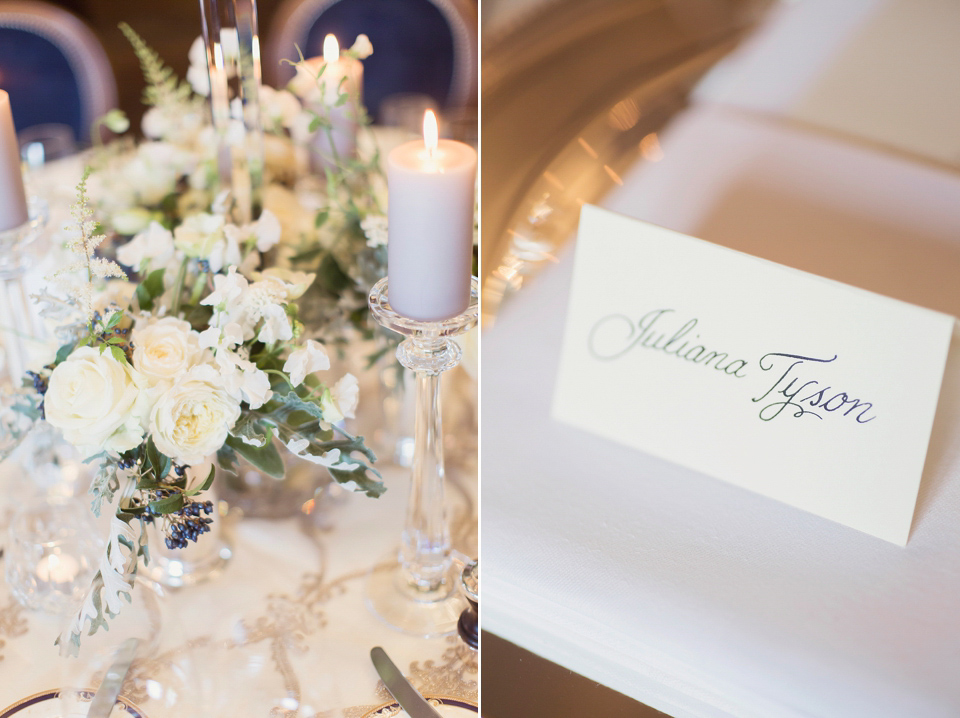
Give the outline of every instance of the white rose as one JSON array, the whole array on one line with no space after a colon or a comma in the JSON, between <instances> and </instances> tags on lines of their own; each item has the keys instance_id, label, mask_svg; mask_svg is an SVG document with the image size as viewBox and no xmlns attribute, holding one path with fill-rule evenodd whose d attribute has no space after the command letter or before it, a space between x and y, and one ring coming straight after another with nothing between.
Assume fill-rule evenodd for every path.
<instances>
[{"instance_id":1,"label":"white rose","mask_svg":"<svg viewBox=\"0 0 960 718\"><path fill-rule=\"evenodd\" d=\"M331 365L327 352L323 345L313 340L308 340L304 346L293 351L287 359L283 367L283 371L289 374L291 383L295 387L300 385L304 380L306 376L315 372L329 369Z\"/></svg>"},{"instance_id":2,"label":"white rose","mask_svg":"<svg viewBox=\"0 0 960 718\"><path fill-rule=\"evenodd\" d=\"M159 107L153 107L145 112L141 121L141 128L145 137L152 139L159 139L164 137L171 133L174 124L166 113Z\"/></svg>"},{"instance_id":3,"label":"white rose","mask_svg":"<svg viewBox=\"0 0 960 718\"><path fill-rule=\"evenodd\" d=\"M139 445L143 438L141 390L142 379L128 364L117 361L109 352L102 353L93 347L83 347L76 350L52 372L44 402L46 419L49 423L62 431L66 440L75 446L87 457L102 451L117 454Z\"/></svg>"},{"instance_id":4,"label":"white rose","mask_svg":"<svg viewBox=\"0 0 960 718\"><path fill-rule=\"evenodd\" d=\"M132 158L124 167L119 181L131 189L141 204L150 206L157 205L169 194L175 190L178 177L174 168L167 166L158 166L150 163L146 158L138 156Z\"/></svg>"},{"instance_id":5,"label":"white rose","mask_svg":"<svg viewBox=\"0 0 960 718\"><path fill-rule=\"evenodd\" d=\"M214 453L225 443L228 434L241 414L239 402L227 392L216 369L208 365L199 365L191 369L157 399L150 416L150 432L158 449L176 462L193 465L202 461L204 457Z\"/></svg>"},{"instance_id":6,"label":"white rose","mask_svg":"<svg viewBox=\"0 0 960 718\"><path fill-rule=\"evenodd\" d=\"M173 317L166 317L145 325L139 325L135 328L132 336L134 345L133 362L134 367L145 379L151 387L161 386L166 389L178 378L194 366L212 359L200 346L198 333L193 331L189 323Z\"/></svg>"},{"instance_id":7,"label":"white rose","mask_svg":"<svg viewBox=\"0 0 960 718\"><path fill-rule=\"evenodd\" d=\"M151 221L149 226L117 249L117 258L120 263L139 272L148 271L152 268L159 268L165 266L174 256L174 245L172 233L156 221Z\"/></svg>"},{"instance_id":8,"label":"white rose","mask_svg":"<svg viewBox=\"0 0 960 718\"><path fill-rule=\"evenodd\" d=\"M219 242L223 241L224 237L223 232L224 220L223 216L206 213L200 213L187 217L174 231L174 245L188 257L203 259L208 258Z\"/></svg>"},{"instance_id":9,"label":"white rose","mask_svg":"<svg viewBox=\"0 0 960 718\"><path fill-rule=\"evenodd\" d=\"M155 215L147 209L139 207L135 207L115 213L111 218L111 223L115 231L120 235L131 236L143 231L148 226Z\"/></svg>"}]
</instances>

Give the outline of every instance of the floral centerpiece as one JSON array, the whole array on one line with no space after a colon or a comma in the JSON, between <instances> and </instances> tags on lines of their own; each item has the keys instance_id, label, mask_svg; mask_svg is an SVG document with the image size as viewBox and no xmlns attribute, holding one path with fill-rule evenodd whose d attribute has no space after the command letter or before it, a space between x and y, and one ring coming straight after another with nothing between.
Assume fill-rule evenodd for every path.
<instances>
[{"instance_id":1,"label":"floral centerpiece","mask_svg":"<svg viewBox=\"0 0 960 718\"><path fill-rule=\"evenodd\" d=\"M93 512L112 511L110 535L99 568L80 608L57 641L62 651L77 654L83 632L94 633L121 610L123 598L130 599L139 564L149 561L147 525L155 527L170 550L201 539L215 519L212 504L203 497L219 473L232 471L241 458L269 476L283 476L281 449L324 468L340 484L375 498L385 490L363 439L346 433L341 420L355 416L359 382L351 375L327 379L331 365L327 347L342 340L347 326L365 326L366 290L384 271L385 251L366 236L382 213L384 197L378 154L328 167L321 182L304 173L303 145L309 135L324 128L324 108L305 110L292 91L260 88L267 133L265 207L256 222L233 223L230 192L217 192L214 133L198 72L182 83L129 27L121 25L139 57L147 82L142 143L124 137L96 150L80 183L69 247L75 261L56 274L53 287L38 297L44 317L59 324L56 359L30 374L12 409L21 417L47 420L93 465ZM130 124L115 111L100 122L120 133ZM22 436L23 423L3 418L4 427ZM372 52L364 38L355 53Z\"/></svg>"},{"instance_id":2,"label":"floral centerpiece","mask_svg":"<svg viewBox=\"0 0 960 718\"><path fill-rule=\"evenodd\" d=\"M335 344L347 342L351 331L370 336L366 298L371 286L386 273L386 184L377 143L362 105L343 91L329 104L324 104L325 73L300 57L295 63L296 76L286 88L259 87L265 161L263 212L280 226L279 239L272 245L269 260L272 267L315 273L318 280L309 286L301 318L309 335L326 337ZM152 252L151 222L170 229L188 220L205 239L216 233L207 214L229 214L233 197L217 191L217 137L206 100L210 91L203 41L198 37L191 48L187 80L182 82L152 49L128 26L121 25L141 64L146 82L143 101L149 107L142 120L143 141L136 143L125 137L104 147L91 159L90 197L105 230L118 238L131 237L146 252ZM316 134L332 131L332 113L343 105L352 108L358 129L357 155L336 157L326 162L321 176L310 172L310 146ZM192 250L198 259L207 258L216 272L226 262L237 263L236 243L200 240ZM360 35L344 55L363 60L374 51L366 36ZM237 141L243 140L242 106L234 99L232 110ZM116 131L125 132L129 124L120 112L103 122ZM223 44L227 59L237 43L227 35Z\"/></svg>"},{"instance_id":3,"label":"floral centerpiece","mask_svg":"<svg viewBox=\"0 0 960 718\"><path fill-rule=\"evenodd\" d=\"M209 259L195 257L203 222L219 226L225 243L236 242L240 266L253 266L251 258L277 241L278 229L269 217L240 228L215 215L181 223L173 233L154 222L150 228L149 253L126 244L126 259L138 254L136 282L128 282L120 265L95 254L105 236L98 233L87 199L87 172L77 188L76 237L69 243L78 260L55 275L61 293L41 296L45 315L63 320L59 334L65 340L52 363L30 375L33 392L24 394L20 409L57 427L97 470L91 486L95 514L110 506L114 513L107 548L81 608L58 642L67 651L76 652L83 631L94 632L121 609L121 595L129 599L140 560L149 560L145 525L156 524L170 549L198 540L213 521L211 503L202 499L219 471L231 471L239 456L273 477L284 474L278 443L297 456L324 467L337 482L376 497L385 489L369 463L376 459L360 438L347 434L337 423L355 413L358 397L357 379L348 374L331 383L317 373L331 368L324 345L304 338L295 303L316 277L268 269L245 277L234 263L213 268Z\"/></svg>"}]
</instances>

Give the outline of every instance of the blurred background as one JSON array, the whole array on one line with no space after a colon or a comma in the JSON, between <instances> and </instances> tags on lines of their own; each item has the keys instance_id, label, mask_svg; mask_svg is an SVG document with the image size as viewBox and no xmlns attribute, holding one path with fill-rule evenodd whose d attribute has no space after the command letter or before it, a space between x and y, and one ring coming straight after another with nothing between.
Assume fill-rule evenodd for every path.
<instances>
[{"instance_id":1,"label":"blurred background","mask_svg":"<svg viewBox=\"0 0 960 718\"><path fill-rule=\"evenodd\" d=\"M334 33L344 49L362 32L370 36L375 53L365 61L364 101L375 123L397 125L422 112L425 105L439 109L449 135L476 141L477 93L477 0L261 0L258 5L264 83L280 87L292 77L292 68L280 64L280 59L297 59L296 44L307 58L321 54L324 35ZM75 140L81 145L89 142L88 128L79 129L98 116L73 119L90 102L98 111L115 103L129 116L136 129L145 110L142 103L143 75L130 45L117 26L126 21L182 79L189 68L188 51L201 32L200 3L196 0L171 0L161 7L115 0L56 0L46 3L23 0L0 0L0 86L10 92L18 134L33 125L52 122L73 124ZM77 99L76 84L85 78L69 76L71 64L74 76L98 76L82 101ZM87 27L80 26L56 10L67 10ZM43 35L43 41L25 35Z\"/></svg>"}]
</instances>

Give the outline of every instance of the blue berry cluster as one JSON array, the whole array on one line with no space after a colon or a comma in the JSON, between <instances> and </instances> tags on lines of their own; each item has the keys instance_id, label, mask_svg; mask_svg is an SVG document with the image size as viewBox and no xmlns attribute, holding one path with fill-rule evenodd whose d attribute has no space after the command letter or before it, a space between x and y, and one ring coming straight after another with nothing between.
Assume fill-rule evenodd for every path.
<instances>
[{"instance_id":1,"label":"blue berry cluster","mask_svg":"<svg viewBox=\"0 0 960 718\"><path fill-rule=\"evenodd\" d=\"M189 541L196 541L201 534L209 532L213 519L208 516L201 517L201 512L208 515L213 512L213 505L211 501L199 502L189 500L176 514L170 515L171 521L168 534L164 541L168 549L185 548Z\"/></svg>"},{"instance_id":2,"label":"blue berry cluster","mask_svg":"<svg viewBox=\"0 0 960 718\"><path fill-rule=\"evenodd\" d=\"M28 370L25 375L32 381L32 386L36 393L42 397L45 395L48 387L48 379L44 376L36 372ZM38 407L39 414L41 419L45 419L45 403L42 398Z\"/></svg>"},{"instance_id":3,"label":"blue berry cluster","mask_svg":"<svg viewBox=\"0 0 960 718\"><path fill-rule=\"evenodd\" d=\"M165 514L160 514L148 506L141 518L149 524L164 516L167 520L165 544L170 549L186 548L189 541L196 541L200 535L210 531L210 525L214 520L208 516L213 512L213 501L196 501L190 498L185 498L183 506L176 512ZM162 489L154 492L155 500L167 498L177 493L172 490Z\"/></svg>"},{"instance_id":4,"label":"blue berry cluster","mask_svg":"<svg viewBox=\"0 0 960 718\"><path fill-rule=\"evenodd\" d=\"M26 374L31 379L33 388L38 394L43 395L46 393L48 386L48 380L42 375L36 372L28 370Z\"/></svg>"}]
</instances>

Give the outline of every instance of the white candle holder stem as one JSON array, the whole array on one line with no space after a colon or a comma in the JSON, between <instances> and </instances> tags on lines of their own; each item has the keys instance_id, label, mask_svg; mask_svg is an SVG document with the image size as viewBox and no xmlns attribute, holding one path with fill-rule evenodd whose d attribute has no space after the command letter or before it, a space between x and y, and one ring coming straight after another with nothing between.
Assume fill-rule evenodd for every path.
<instances>
[{"instance_id":1,"label":"white candle holder stem","mask_svg":"<svg viewBox=\"0 0 960 718\"><path fill-rule=\"evenodd\" d=\"M464 603L457 593L457 569L452 558L450 532L446 516L440 381L442 373L455 367L460 362L461 350L453 337L467 332L478 323L478 280L472 278L470 306L461 314L441 321L419 321L399 315L389 304L387 279L380 280L368 295L371 312L380 324L407 337L397 349L397 360L416 375L416 413L414 458L411 469L411 489L396 563L386 569L373 569L367 581L367 602L372 611L391 627L409 634L430 637L454 633Z\"/></svg>"}]
</instances>

